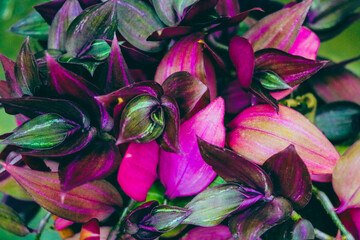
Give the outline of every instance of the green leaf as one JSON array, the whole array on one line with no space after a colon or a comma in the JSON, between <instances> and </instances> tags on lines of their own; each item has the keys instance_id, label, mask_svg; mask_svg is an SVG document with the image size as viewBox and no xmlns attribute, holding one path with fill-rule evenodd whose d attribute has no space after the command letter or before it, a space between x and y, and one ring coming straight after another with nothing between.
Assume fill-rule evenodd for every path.
<instances>
[{"instance_id":1,"label":"green leaf","mask_svg":"<svg viewBox=\"0 0 360 240\"><path fill-rule=\"evenodd\" d=\"M23 124L14 130L12 134L1 142L3 144L8 144L31 149L40 150L50 149L61 144L68 136L80 128L78 125L63 118L59 115L55 114L45 114L37 117Z\"/></svg>"},{"instance_id":2,"label":"green leaf","mask_svg":"<svg viewBox=\"0 0 360 240\"><path fill-rule=\"evenodd\" d=\"M40 15L40 14L34 11L29 15L23 19L19 21L14 25L10 28L10 31L17 34L21 35L28 36L39 39L40 40L47 40L48 36L49 29L50 27Z\"/></svg>"},{"instance_id":3,"label":"green leaf","mask_svg":"<svg viewBox=\"0 0 360 240\"><path fill-rule=\"evenodd\" d=\"M1 203L0 204L0 228L1 228L18 236L25 236L29 234L30 232L29 228L26 227L24 222L23 221L14 210L13 210L9 207Z\"/></svg>"},{"instance_id":4,"label":"green leaf","mask_svg":"<svg viewBox=\"0 0 360 240\"><path fill-rule=\"evenodd\" d=\"M290 86L285 82L275 73L271 71L260 71L254 73L253 78L259 81L263 87L269 90L280 90L291 89L291 86Z\"/></svg>"},{"instance_id":5,"label":"green leaf","mask_svg":"<svg viewBox=\"0 0 360 240\"><path fill-rule=\"evenodd\" d=\"M81 67L86 69L91 75L92 76L94 75L95 71L103 62L101 62L91 59L81 59L68 54L65 54L59 58L58 61L58 62L62 63L66 63L72 65L76 65L81 66Z\"/></svg>"},{"instance_id":6,"label":"green leaf","mask_svg":"<svg viewBox=\"0 0 360 240\"><path fill-rule=\"evenodd\" d=\"M79 57L82 58L92 58L99 61L104 60L108 57L111 51L111 48L107 42L103 40L95 40L87 51L86 51Z\"/></svg>"},{"instance_id":7,"label":"green leaf","mask_svg":"<svg viewBox=\"0 0 360 240\"><path fill-rule=\"evenodd\" d=\"M152 3L158 16L162 21L164 23L168 26L174 26L177 21L177 17L175 11L173 7L173 0L151 0Z\"/></svg>"},{"instance_id":8,"label":"green leaf","mask_svg":"<svg viewBox=\"0 0 360 240\"><path fill-rule=\"evenodd\" d=\"M34 56L31 51L29 43L29 38L26 38L21 48L16 60L15 69L15 74L17 82L24 95L25 94L30 95L34 95L37 91L37 90L42 84L39 75L39 70Z\"/></svg>"},{"instance_id":9,"label":"green leaf","mask_svg":"<svg viewBox=\"0 0 360 240\"><path fill-rule=\"evenodd\" d=\"M162 50L165 46L165 42L157 41L147 41L146 39L155 31L163 28L165 26L163 24L157 16L153 8L146 3L142 1L134 0L116 0L117 7L117 12L118 30L124 38L137 48L144 51L149 52L158 52Z\"/></svg>"},{"instance_id":10,"label":"green leaf","mask_svg":"<svg viewBox=\"0 0 360 240\"><path fill-rule=\"evenodd\" d=\"M26 192L14 179L13 177L9 176L9 177L1 181L0 182L0 191L13 197L22 200L32 200L32 197L28 194Z\"/></svg>"}]
</instances>

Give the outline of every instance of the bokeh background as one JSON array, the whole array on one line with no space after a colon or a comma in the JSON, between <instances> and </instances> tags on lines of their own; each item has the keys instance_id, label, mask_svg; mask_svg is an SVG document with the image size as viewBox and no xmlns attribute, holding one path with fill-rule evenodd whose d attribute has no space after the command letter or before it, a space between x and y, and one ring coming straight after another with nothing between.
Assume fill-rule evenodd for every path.
<instances>
[{"instance_id":1,"label":"bokeh background","mask_svg":"<svg viewBox=\"0 0 360 240\"><path fill-rule=\"evenodd\" d=\"M46 0L0 0L0 53L14 60L15 60L20 47L25 38L25 37L16 35L10 32L9 28L19 20L33 11L32 5L33 6ZM331 59L336 62L348 59L360 55L360 20L334 39L321 43L319 52L319 56ZM0 109L0 134L11 131L16 126L14 118L12 116L6 115L2 109ZM51 231L52 220L50 221L44 234L42 239L51 240L61 239L59 235L54 231ZM20 238L5 232L0 229L0 240L34 239L34 234L30 235L24 238ZM30 223L30 227L36 228L40 220L46 213L45 211L41 211ZM360 75L360 61L358 61L347 66L350 69L358 75ZM0 66L0 79L5 79L3 70ZM291 2L288 0L281 0L280 2L286 3ZM0 193L0 199L3 197Z\"/></svg>"}]
</instances>

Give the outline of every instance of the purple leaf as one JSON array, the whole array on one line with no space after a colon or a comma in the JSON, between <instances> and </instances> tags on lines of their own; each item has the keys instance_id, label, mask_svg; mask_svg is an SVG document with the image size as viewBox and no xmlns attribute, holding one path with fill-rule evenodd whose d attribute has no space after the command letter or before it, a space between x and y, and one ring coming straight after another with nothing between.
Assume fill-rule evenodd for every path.
<instances>
[{"instance_id":1,"label":"purple leaf","mask_svg":"<svg viewBox=\"0 0 360 240\"><path fill-rule=\"evenodd\" d=\"M63 192L60 187L60 183L56 172L42 172L14 166L2 163L5 168L14 178L33 198L40 206L59 217L75 222L82 223L89 222L92 218L96 218L100 221L102 221L108 217L114 212L116 208L121 207L122 203L122 199L118 191L109 183L105 181L93 181L76 188L75 188L68 192Z\"/></svg>"},{"instance_id":2,"label":"purple leaf","mask_svg":"<svg viewBox=\"0 0 360 240\"><path fill-rule=\"evenodd\" d=\"M222 94L221 94L225 101L226 113L233 114L238 114L242 110L250 106L251 104L251 100L252 96L250 92L246 92L242 89L238 80L237 80L230 82L225 89L224 89Z\"/></svg>"},{"instance_id":3,"label":"purple leaf","mask_svg":"<svg viewBox=\"0 0 360 240\"><path fill-rule=\"evenodd\" d=\"M282 78L286 83L292 87L299 84L309 78L316 73L323 67L327 64L327 61L312 60L297 56L292 55L276 49L265 49L259 51L255 53L255 69L257 70L272 71Z\"/></svg>"},{"instance_id":4,"label":"purple leaf","mask_svg":"<svg viewBox=\"0 0 360 240\"><path fill-rule=\"evenodd\" d=\"M31 95L36 94L37 91L42 84L39 75L39 70L37 65L36 60L30 49L29 40L28 36L22 45L19 53L16 60L15 69L15 74L16 80L23 94Z\"/></svg>"},{"instance_id":5,"label":"purple leaf","mask_svg":"<svg viewBox=\"0 0 360 240\"><path fill-rule=\"evenodd\" d=\"M179 135L180 115L179 108L176 102L172 97L166 96L161 96L161 106L164 112L165 126L163 133L157 140L157 142L163 150L170 152L181 153L181 150L179 144Z\"/></svg>"},{"instance_id":6,"label":"purple leaf","mask_svg":"<svg viewBox=\"0 0 360 240\"><path fill-rule=\"evenodd\" d=\"M223 225L217 225L219 226L207 227L198 227L191 230L180 240L207 240L211 239L214 240L235 240L232 236L228 227Z\"/></svg>"},{"instance_id":7,"label":"purple leaf","mask_svg":"<svg viewBox=\"0 0 360 240\"><path fill-rule=\"evenodd\" d=\"M57 218L54 221L54 225L56 230L59 231L64 229L72 225L73 224L75 223L73 222L59 217L55 217Z\"/></svg>"},{"instance_id":8,"label":"purple leaf","mask_svg":"<svg viewBox=\"0 0 360 240\"><path fill-rule=\"evenodd\" d=\"M81 104L90 115L91 113L91 120L94 121L96 126L100 127L105 130L110 130L113 124L112 120L103 106L103 105L94 98L97 94L98 88L92 84L81 77L67 70L58 64L51 56L47 54L47 63L49 71L52 87L56 90L58 94L63 95L69 98L77 101L81 103Z\"/></svg>"},{"instance_id":9,"label":"purple leaf","mask_svg":"<svg viewBox=\"0 0 360 240\"><path fill-rule=\"evenodd\" d=\"M80 240L100 240L100 231L99 222L98 220L94 218L88 222L84 224L83 224L80 235Z\"/></svg>"},{"instance_id":10,"label":"purple leaf","mask_svg":"<svg viewBox=\"0 0 360 240\"><path fill-rule=\"evenodd\" d=\"M198 28L191 26L172 26L170 27L166 27L159 30L154 31L147 39L149 41L157 41L172 38L181 36L189 34L193 32Z\"/></svg>"},{"instance_id":11,"label":"purple leaf","mask_svg":"<svg viewBox=\"0 0 360 240\"><path fill-rule=\"evenodd\" d=\"M208 86L210 94L211 99L215 99L217 93L216 86L216 80L213 66L209 57L204 52L205 45L204 42L204 35L201 33L196 33L185 37L176 42L163 58L158 67L155 76L155 81L160 84L161 84L172 74L179 71L187 71L203 83Z\"/></svg>"},{"instance_id":12,"label":"purple leaf","mask_svg":"<svg viewBox=\"0 0 360 240\"><path fill-rule=\"evenodd\" d=\"M67 0L62 6L56 14L54 19L52 22L49 32L48 45L48 49L54 49L65 50L66 31L71 23L82 11L82 9L78 1L79 0Z\"/></svg>"},{"instance_id":13,"label":"purple leaf","mask_svg":"<svg viewBox=\"0 0 360 240\"><path fill-rule=\"evenodd\" d=\"M199 80L188 72L180 71L182 72L176 72L172 74L163 82L162 86L165 95L170 96L175 99L179 107L180 111L180 118L184 118L188 119L192 117L196 112L198 107L203 108L209 103L202 98L207 90L207 86L205 85Z\"/></svg>"},{"instance_id":14,"label":"purple leaf","mask_svg":"<svg viewBox=\"0 0 360 240\"><path fill-rule=\"evenodd\" d=\"M10 98L11 96L11 91L9 87L7 82L2 80L0 80L0 98Z\"/></svg>"},{"instance_id":15,"label":"purple leaf","mask_svg":"<svg viewBox=\"0 0 360 240\"><path fill-rule=\"evenodd\" d=\"M252 82L252 78L254 70L254 52L251 43L246 39L238 36L234 36L230 41L229 48L229 52L231 60L235 67L240 84L243 88L248 89L250 88Z\"/></svg>"},{"instance_id":16,"label":"purple leaf","mask_svg":"<svg viewBox=\"0 0 360 240\"><path fill-rule=\"evenodd\" d=\"M307 0L293 6L290 8L285 8L269 15L263 18L254 25L250 30L245 33L244 37L248 39L252 44L255 52L256 51L266 48L276 48L284 51L288 51L293 44L298 34L299 34L300 28L313 1L314 0Z\"/></svg>"},{"instance_id":17,"label":"purple leaf","mask_svg":"<svg viewBox=\"0 0 360 240\"><path fill-rule=\"evenodd\" d=\"M292 207L290 203L285 198L276 197L271 202L267 202L259 205L257 207L251 208L232 217L229 222L229 227L232 234L235 239L239 239L258 240L261 235L268 230L273 227L287 220L290 216L292 212Z\"/></svg>"},{"instance_id":18,"label":"purple leaf","mask_svg":"<svg viewBox=\"0 0 360 240\"><path fill-rule=\"evenodd\" d=\"M223 99L219 98L210 103L210 104L180 126L179 138L180 142L180 146L182 150L182 154L178 154L161 151L160 153L159 170L160 178L166 189L166 195L171 199L180 196L187 196L195 194L204 189L214 178L216 174L209 165L207 165L201 157L197 144L196 135L211 143L218 146L223 147L225 142L225 129L223 123L224 112L225 108Z\"/></svg>"},{"instance_id":19,"label":"purple leaf","mask_svg":"<svg viewBox=\"0 0 360 240\"><path fill-rule=\"evenodd\" d=\"M23 94L19 85L17 82L15 75L15 62L1 54L0 55L0 60L2 64L4 71L7 83L11 93L11 96L16 97L21 97Z\"/></svg>"},{"instance_id":20,"label":"purple leaf","mask_svg":"<svg viewBox=\"0 0 360 240\"><path fill-rule=\"evenodd\" d=\"M65 2L67 0L55 0L47 2L34 6L35 10L40 14L49 25L51 25L53 19L58 11L62 6Z\"/></svg>"},{"instance_id":21,"label":"purple leaf","mask_svg":"<svg viewBox=\"0 0 360 240\"><path fill-rule=\"evenodd\" d=\"M188 23L200 15L204 14L205 13L211 9L213 9L216 5L218 1L219 0L197 0L191 5L185 6L185 7L183 11L180 16L181 22L180 20L180 24L183 24ZM175 1L175 5L178 2L182 2L180 1ZM186 3L188 1L181 1ZM180 13L179 11L178 14Z\"/></svg>"},{"instance_id":22,"label":"purple leaf","mask_svg":"<svg viewBox=\"0 0 360 240\"><path fill-rule=\"evenodd\" d=\"M281 196L286 198L291 201L295 209L300 209L306 206L310 200L312 195L312 184L311 180L310 175L305 164L297 153L294 145L289 145L286 149L274 155L267 159L263 165L263 167L269 174L271 178L274 185L274 191Z\"/></svg>"},{"instance_id":23,"label":"purple leaf","mask_svg":"<svg viewBox=\"0 0 360 240\"><path fill-rule=\"evenodd\" d=\"M84 151L74 156L69 158L70 162L67 164L63 161L60 162L59 171L59 177L61 184L61 190L68 191L83 184L93 180L103 179L108 176L118 168L120 163L121 157L118 149L113 141L93 141Z\"/></svg>"},{"instance_id":24,"label":"purple leaf","mask_svg":"<svg viewBox=\"0 0 360 240\"><path fill-rule=\"evenodd\" d=\"M217 174L227 181L236 182L249 187L258 191L262 193L267 197L271 196L273 192L273 185L271 180L269 176L262 168L243 157L230 150L222 148L217 147L205 141L198 137L198 142L201 155L205 162L210 165Z\"/></svg>"},{"instance_id":25,"label":"purple leaf","mask_svg":"<svg viewBox=\"0 0 360 240\"><path fill-rule=\"evenodd\" d=\"M117 39L115 34L114 36L111 47L111 51L106 61L107 61L108 68L106 81L105 92L109 93L110 92L119 89L123 87L128 86L134 83L134 81L129 70L127 65L123 57L122 52L119 46L118 40Z\"/></svg>"},{"instance_id":26,"label":"purple leaf","mask_svg":"<svg viewBox=\"0 0 360 240\"><path fill-rule=\"evenodd\" d=\"M88 8L81 13L70 25L67 32L66 46L65 47L68 54L79 55L87 49L94 40L101 39L112 39L113 36L116 29L116 17L114 9L114 1L107 1L107 2Z\"/></svg>"},{"instance_id":27,"label":"purple leaf","mask_svg":"<svg viewBox=\"0 0 360 240\"><path fill-rule=\"evenodd\" d=\"M93 139L97 136L97 132L95 128L91 128L89 131L81 132L74 134L71 138L67 139L64 143L57 147L51 148L53 149L39 151L33 150L24 150L18 151L23 155L33 156L44 157L59 157L69 155L77 152L81 150L88 145L91 141Z\"/></svg>"},{"instance_id":28,"label":"purple leaf","mask_svg":"<svg viewBox=\"0 0 360 240\"><path fill-rule=\"evenodd\" d=\"M147 193L151 187L153 183L157 177L157 168L159 157L159 146L154 141L147 143L130 143L130 144L121 162L118 174L118 181L123 190L126 194L132 198L137 201L142 202L146 200Z\"/></svg>"},{"instance_id":29,"label":"purple leaf","mask_svg":"<svg viewBox=\"0 0 360 240\"><path fill-rule=\"evenodd\" d=\"M216 9L218 13L222 16L226 16L231 17L236 16L240 11L239 1L237 0L219 0L217 4L215 9Z\"/></svg>"},{"instance_id":30,"label":"purple leaf","mask_svg":"<svg viewBox=\"0 0 360 240\"><path fill-rule=\"evenodd\" d=\"M29 118L33 118L39 115L49 113L53 113L58 114L65 118L73 121L81 125L85 128L89 128L90 122L86 114L81 108L72 102L67 100L59 99L55 99L35 97L24 97L22 98L4 98L0 99L0 102L3 106L8 114L22 114Z\"/></svg>"}]
</instances>

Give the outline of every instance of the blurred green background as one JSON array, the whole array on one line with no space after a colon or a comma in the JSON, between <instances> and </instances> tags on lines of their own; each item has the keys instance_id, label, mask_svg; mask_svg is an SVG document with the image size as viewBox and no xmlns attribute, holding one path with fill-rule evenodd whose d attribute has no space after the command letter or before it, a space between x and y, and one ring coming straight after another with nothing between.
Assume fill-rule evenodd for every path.
<instances>
[{"instance_id":1,"label":"blurred green background","mask_svg":"<svg viewBox=\"0 0 360 240\"><path fill-rule=\"evenodd\" d=\"M31 7L46 0L0 0L0 53L14 60L15 60L19 49L25 37L16 35L10 32L9 33L9 28L21 18L28 15L34 9ZM351 58L360 55L360 21L358 21L337 37L329 41L322 43L319 52L319 56L331 59L336 62ZM0 134L11 131L16 125L13 117L4 114L3 110L0 110ZM30 235L24 238L20 238L5 232L0 229L0 240L34 239L34 234ZM46 240L53 240L60 239L59 235L48 228L53 224L51 220L42 238ZM360 76L360 60L350 65L347 67ZM36 228L37 224L47 211L42 211L37 216L30 224L30 226ZM4 79L4 73L2 68L0 66L0 79ZM288 0L280 0L284 3L291 2Z\"/></svg>"}]
</instances>

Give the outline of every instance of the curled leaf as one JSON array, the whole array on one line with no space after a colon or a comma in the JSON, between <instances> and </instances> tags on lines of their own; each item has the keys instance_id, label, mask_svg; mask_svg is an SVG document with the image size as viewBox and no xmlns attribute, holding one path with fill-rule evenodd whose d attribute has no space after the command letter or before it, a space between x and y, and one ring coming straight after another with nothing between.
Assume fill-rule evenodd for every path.
<instances>
[{"instance_id":1,"label":"curled leaf","mask_svg":"<svg viewBox=\"0 0 360 240\"><path fill-rule=\"evenodd\" d=\"M42 172L14 166L2 163L5 168L14 178L33 198L38 204L50 212L60 217L74 222L83 223L90 221L92 218L96 218L100 221L104 220L114 212L115 208L122 206L122 198L116 189L109 183L105 181L93 181L76 188L75 188L68 192L63 192L60 187L60 183L56 172Z\"/></svg>"}]
</instances>

